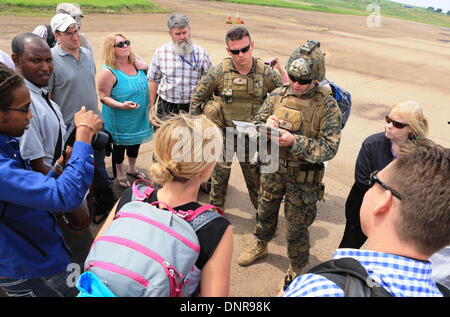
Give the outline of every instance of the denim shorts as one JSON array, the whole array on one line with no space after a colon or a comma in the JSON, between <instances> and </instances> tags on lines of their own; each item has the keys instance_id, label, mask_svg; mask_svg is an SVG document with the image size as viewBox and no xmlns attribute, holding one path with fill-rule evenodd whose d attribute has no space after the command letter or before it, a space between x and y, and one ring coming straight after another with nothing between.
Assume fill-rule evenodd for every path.
<instances>
[{"instance_id":1,"label":"denim shorts","mask_svg":"<svg viewBox=\"0 0 450 317\"><path fill-rule=\"evenodd\" d=\"M69 272L64 271L49 277L43 278L21 279L0 278L0 286L8 297L76 297L79 292L77 288L70 283L69 278L70 280Z\"/></svg>"}]
</instances>

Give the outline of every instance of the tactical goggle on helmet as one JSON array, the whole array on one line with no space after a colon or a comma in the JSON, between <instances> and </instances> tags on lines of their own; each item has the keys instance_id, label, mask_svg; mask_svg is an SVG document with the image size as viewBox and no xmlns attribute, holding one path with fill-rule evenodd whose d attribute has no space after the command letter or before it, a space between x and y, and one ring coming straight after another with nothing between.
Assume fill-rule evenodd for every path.
<instances>
[{"instance_id":1,"label":"tactical goggle on helmet","mask_svg":"<svg viewBox=\"0 0 450 317\"><path fill-rule=\"evenodd\" d=\"M304 84L315 79L321 82L325 77L325 60L324 55L320 47L320 42L312 41L307 41L306 43L296 49L289 60L286 70L291 80L298 82L303 81Z\"/></svg>"},{"instance_id":2,"label":"tactical goggle on helmet","mask_svg":"<svg viewBox=\"0 0 450 317\"><path fill-rule=\"evenodd\" d=\"M313 79L311 68L308 64L307 60L303 59L304 58L300 58L293 61L292 61L288 68L287 72L289 77L291 81L296 82L302 85L310 84L314 78Z\"/></svg>"}]
</instances>

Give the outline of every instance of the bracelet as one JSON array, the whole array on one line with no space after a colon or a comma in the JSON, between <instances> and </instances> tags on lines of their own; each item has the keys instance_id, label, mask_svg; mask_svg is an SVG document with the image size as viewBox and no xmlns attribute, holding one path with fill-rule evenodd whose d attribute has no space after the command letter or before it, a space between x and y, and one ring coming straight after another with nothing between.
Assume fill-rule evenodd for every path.
<instances>
[{"instance_id":1,"label":"bracelet","mask_svg":"<svg viewBox=\"0 0 450 317\"><path fill-rule=\"evenodd\" d=\"M79 126L84 126L88 127L94 131L95 131L95 128L91 125L87 123L81 123L75 128L81 127Z\"/></svg>"},{"instance_id":2,"label":"bracelet","mask_svg":"<svg viewBox=\"0 0 450 317\"><path fill-rule=\"evenodd\" d=\"M57 162L55 162L55 164L53 166L56 170L62 173L63 171L63 167Z\"/></svg>"}]
</instances>

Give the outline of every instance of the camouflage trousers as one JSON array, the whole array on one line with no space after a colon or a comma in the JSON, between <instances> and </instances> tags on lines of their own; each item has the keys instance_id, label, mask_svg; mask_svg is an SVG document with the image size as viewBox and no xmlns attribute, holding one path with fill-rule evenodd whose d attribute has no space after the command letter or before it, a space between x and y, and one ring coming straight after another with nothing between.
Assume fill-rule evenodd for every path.
<instances>
[{"instance_id":1,"label":"camouflage trousers","mask_svg":"<svg viewBox=\"0 0 450 317\"><path fill-rule=\"evenodd\" d=\"M258 204L258 186L255 185L255 166L249 162L248 139L246 138L235 138L234 149L231 148L227 151L224 143L224 149L227 153L223 156L227 158L222 162L218 162L215 166L211 178L210 202L214 205L223 208L225 203L229 180L231 172L231 167L234 154L237 150L237 142L246 142L244 147L245 151L245 157L238 158L241 169L248 191L250 200L256 211Z\"/></svg>"},{"instance_id":2,"label":"camouflage trousers","mask_svg":"<svg viewBox=\"0 0 450 317\"><path fill-rule=\"evenodd\" d=\"M256 224L255 235L258 240L269 241L273 238L277 228L278 216L283 196L285 197L284 207L284 211L286 222L286 229L287 251L291 264L295 267L303 267L308 263L310 244L310 240L308 227L312 224L317 214L316 203L318 199L318 183L299 183L297 182L294 168L287 168L280 166L279 170L275 173L261 174L261 192L259 198L256 219Z\"/></svg>"}]
</instances>

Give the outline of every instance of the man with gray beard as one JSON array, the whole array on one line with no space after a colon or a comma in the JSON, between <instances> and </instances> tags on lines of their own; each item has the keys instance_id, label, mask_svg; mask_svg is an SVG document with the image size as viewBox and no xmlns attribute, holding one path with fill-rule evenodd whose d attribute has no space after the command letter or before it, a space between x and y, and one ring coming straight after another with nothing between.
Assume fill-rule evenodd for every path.
<instances>
[{"instance_id":1,"label":"man with gray beard","mask_svg":"<svg viewBox=\"0 0 450 317\"><path fill-rule=\"evenodd\" d=\"M152 61L148 74L150 93L150 105L154 107L158 96L157 113L159 119L163 119L167 115L171 113L179 113L180 111L189 112L189 105L191 96L201 77L212 65L209 55L205 49L193 43L190 33L189 19L183 14L174 14L169 17L167 24L168 26L168 32L172 40L156 49Z\"/></svg>"}]
</instances>

